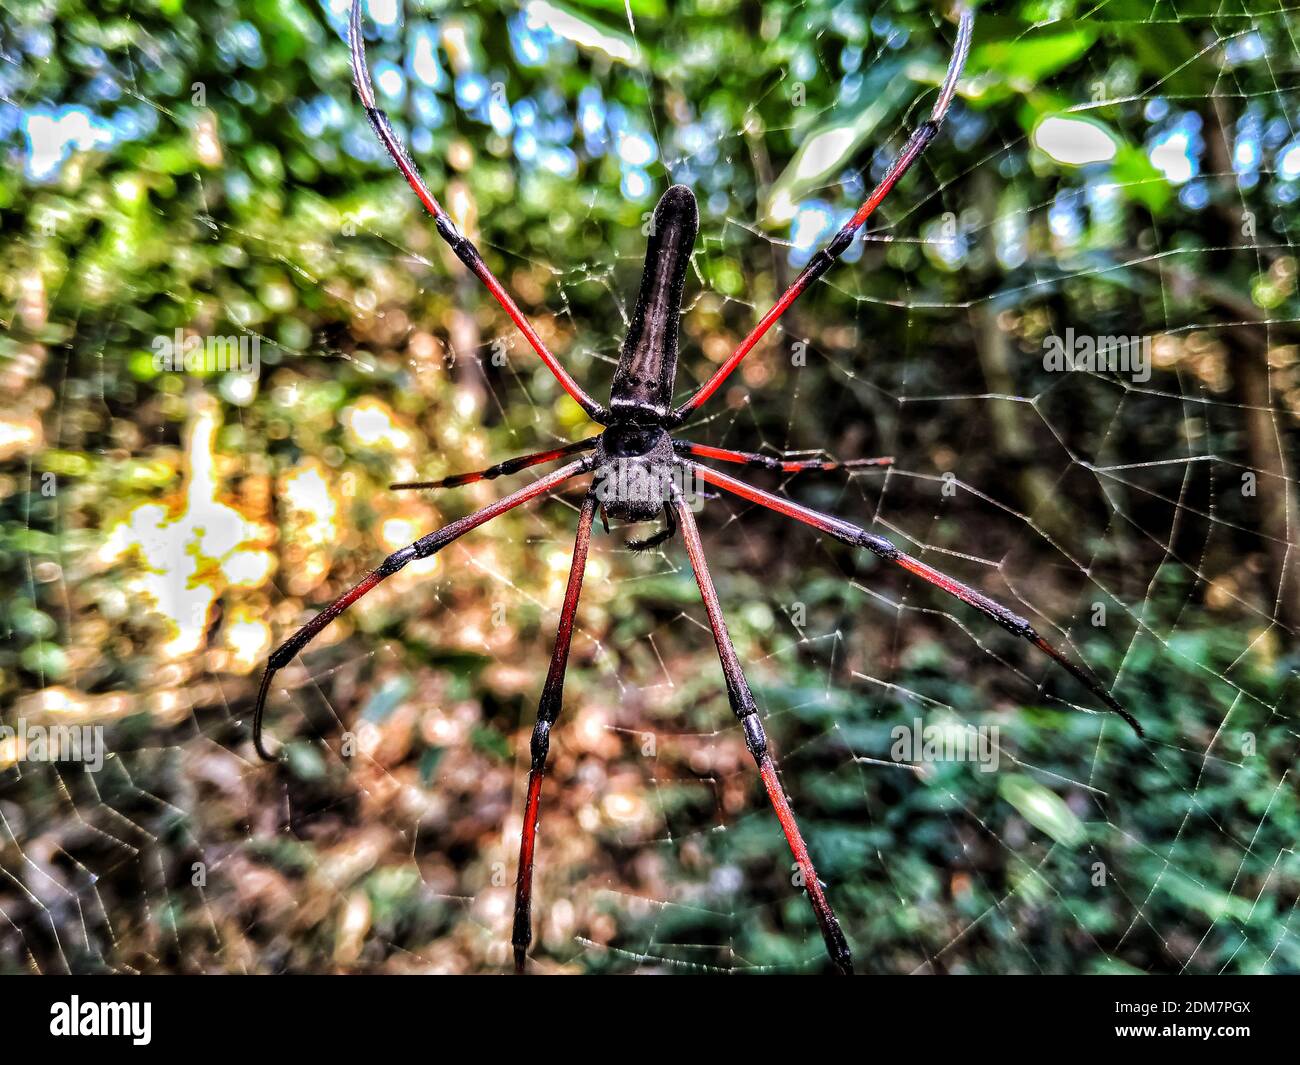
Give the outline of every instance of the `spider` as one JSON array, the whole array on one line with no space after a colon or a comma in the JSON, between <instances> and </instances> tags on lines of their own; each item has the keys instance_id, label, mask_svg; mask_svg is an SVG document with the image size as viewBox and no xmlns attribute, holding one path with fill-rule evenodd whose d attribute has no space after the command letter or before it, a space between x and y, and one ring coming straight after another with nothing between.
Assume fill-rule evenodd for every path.
<instances>
[{"instance_id":1,"label":"spider","mask_svg":"<svg viewBox=\"0 0 1300 1065\"><path fill-rule=\"evenodd\" d=\"M719 655L730 704L799 871L832 964L842 974L854 971L850 951L780 783L758 709L725 623L693 512L680 484L687 477L789 517L854 547L863 548L950 594L1047 654L1141 735L1143 730L1086 665L1076 663L1042 637L1026 619L860 527L756 487L693 460L704 459L794 473L890 463L890 459L782 461L765 455L705 446L669 435L707 401L796 299L835 264L878 205L934 139L949 108L970 47L974 16L960 7L953 54L930 117L916 128L878 185L834 237L813 258L739 346L686 402L672 406L678 354L678 328L685 276L699 226L695 197L687 186L673 185L663 194L653 213L639 294L614 376L608 408L593 400L555 358L468 239L462 235L426 185L375 98L365 54L359 0L350 9L350 53L356 91L375 133L457 257L482 281L563 388L603 430L595 436L434 482L406 482L393 488L450 487L506 475L576 455L582 456L520 489L425 536L392 555L271 652L260 686L253 719L253 743L259 756L273 762L261 736L264 708L274 676L345 609L413 560L426 558L505 512L550 493L579 475L594 473L579 512L575 544L554 647L533 733L517 878L512 941L516 971L523 972L530 943L534 849L550 735L561 708L563 686L595 514L632 525L664 518L664 529L628 545L643 550L681 534Z\"/></svg>"}]
</instances>

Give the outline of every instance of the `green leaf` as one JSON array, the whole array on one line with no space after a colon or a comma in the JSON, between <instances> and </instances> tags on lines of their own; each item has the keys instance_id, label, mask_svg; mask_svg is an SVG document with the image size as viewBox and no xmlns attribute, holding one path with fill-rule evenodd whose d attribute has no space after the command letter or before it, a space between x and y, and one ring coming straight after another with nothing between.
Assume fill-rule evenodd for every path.
<instances>
[{"instance_id":1,"label":"green leaf","mask_svg":"<svg viewBox=\"0 0 1300 1065\"><path fill-rule=\"evenodd\" d=\"M646 18L655 19L664 17L667 12L665 0L575 0L579 5L610 12L625 20L629 8L634 19Z\"/></svg>"},{"instance_id":2,"label":"green leaf","mask_svg":"<svg viewBox=\"0 0 1300 1065\"><path fill-rule=\"evenodd\" d=\"M1076 847L1085 841L1086 830L1083 824L1058 795L1024 775L1013 774L1002 778L999 784L999 794L1032 824L1059 843L1069 847Z\"/></svg>"},{"instance_id":3,"label":"green leaf","mask_svg":"<svg viewBox=\"0 0 1300 1065\"><path fill-rule=\"evenodd\" d=\"M1128 199L1146 206L1154 215L1162 212L1170 202L1172 195L1172 187L1164 176L1154 165L1142 149L1126 145L1120 147L1111 165L1111 175L1122 194Z\"/></svg>"},{"instance_id":4,"label":"green leaf","mask_svg":"<svg viewBox=\"0 0 1300 1065\"><path fill-rule=\"evenodd\" d=\"M1200 49L1193 38L1178 24L1171 22L1156 22L1121 26L1116 29L1117 39L1127 46L1149 74L1159 80L1159 92L1166 93L1201 95L1207 77L1213 77L1209 53L1197 59Z\"/></svg>"},{"instance_id":5,"label":"green leaf","mask_svg":"<svg viewBox=\"0 0 1300 1065\"><path fill-rule=\"evenodd\" d=\"M412 690L412 683L406 676L400 676L385 683L370 699L362 710L362 719L368 722L378 724L386 720Z\"/></svg>"},{"instance_id":6,"label":"green leaf","mask_svg":"<svg viewBox=\"0 0 1300 1065\"><path fill-rule=\"evenodd\" d=\"M911 81L895 76L902 71L899 63L883 65L874 72L871 82L860 95L861 108L851 113L843 113L811 130L804 136L790 163L772 185L763 209L766 224L782 224L792 219L796 204L810 192L825 185L828 179L850 164L864 143L916 90Z\"/></svg>"},{"instance_id":7,"label":"green leaf","mask_svg":"<svg viewBox=\"0 0 1300 1065\"><path fill-rule=\"evenodd\" d=\"M326 765L317 749L307 742L293 742L285 746L285 759L288 770L297 779L305 781L318 781L324 779L326 772Z\"/></svg>"},{"instance_id":8,"label":"green leaf","mask_svg":"<svg viewBox=\"0 0 1300 1065\"><path fill-rule=\"evenodd\" d=\"M1217 921L1227 918L1244 923L1251 917L1253 907L1250 901L1225 892L1217 891L1172 868L1168 868L1161 873L1158 885L1165 893L1180 902L1199 910L1212 920Z\"/></svg>"},{"instance_id":9,"label":"green leaf","mask_svg":"<svg viewBox=\"0 0 1300 1065\"><path fill-rule=\"evenodd\" d=\"M481 752L494 757L503 762L510 760L512 753L508 740L500 733L492 729L481 727L477 727L472 730L470 738L472 747Z\"/></svg>"},{"instance_id":10,"label":"green leaf","mask_svg":"<svg viewBox=\"0 0 1300 1065\"><path fill-rule=\"evenodd\" d=\"M494 660L490 656L471 651L456 649L435 649L427 652L425 659L428 664L435 668L458 675L470 675L475 674Z\"/></svg>"},{"instance_id":11,"label":"green leaf","mask_svg":"<svg viewBox=\"0 0 1300 1065\"><path fill-rule=\"evenodd\" d=\"M971 78L981 75L997 75L1020 91L1028 91L1040 81L1075 62L1090 49L1097 37L1095 29L1080 26L1069 29L1030 33L1015 39L989 41L973 48L966 69L966 77Z\"/></svg>"},{"instance_id":12,"label":"green leaf","mask_svg":"<svg viewBox=\"0 0 1300 1065\"><path fill-rule=\"evenodd\" d=\"M431 747L424 751L419 761L419 773L422 785L430 786L435 778L438 766L445 753L445 748L439 747Z\"/></svg>"}]
</instances>

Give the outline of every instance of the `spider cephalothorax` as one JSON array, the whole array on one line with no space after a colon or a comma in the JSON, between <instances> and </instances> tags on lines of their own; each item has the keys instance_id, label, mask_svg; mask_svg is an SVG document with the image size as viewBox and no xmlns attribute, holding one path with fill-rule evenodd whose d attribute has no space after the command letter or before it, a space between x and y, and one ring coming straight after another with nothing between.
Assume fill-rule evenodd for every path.
<instances>
[{"instance_id":1,"label":"spider cephalothorax","mask_svg":"<svg viewBox=\"0 0 1300 1065\"><path fill-rule=\"evenodd\" d=\"M665 191L653 215L639 295L614 377L608 409L592 399L553 356L470 242L457 229L423 181L375 99L365 58L358 0L352 7L350 38L355 85L373 129L455 253L491 292L568 394L605 430L596 436L434 482L404 483L394 488L439 488L494 478L577 454L583 457L395 552L271 653L254 709L253 741L259 756L271 760L262 740L262 717L272 679L305 645L346 608L412 560L429 557L469 531L530 500L546 495L581 474L594 474L580 510L575 546L550 667L543 687L534 731L517 881L513 942L517 969L523 970L530 941L533 854L550 733L560 711L564 679L595 512L630 524L665 517L665 529L630 546L643 548L666 541L680 528L725 675L728 698L800 872L831 960L840 972L852 972L850 952L779 781L758 710L722 616L693 513L681 485L701 482L792 518L853 546L863 548L948 593L1049 655L1140 734L1140 727L1085 665L1078 664L1038 634L1029 621L896 547L892 542L844 520L811 509L692 461L701 458L790 472L887 465L888 458L849 461L787 460L673 439L669 433L707 400L799 295L833 265L890 190L934 138L950 104L970 46L973 18L961 9L952 58L930 117L916 128L877 187L710 378L681 405L673 408L682 289L699 224L695 196L678 184Z\"/></svg>"}]
</instances>

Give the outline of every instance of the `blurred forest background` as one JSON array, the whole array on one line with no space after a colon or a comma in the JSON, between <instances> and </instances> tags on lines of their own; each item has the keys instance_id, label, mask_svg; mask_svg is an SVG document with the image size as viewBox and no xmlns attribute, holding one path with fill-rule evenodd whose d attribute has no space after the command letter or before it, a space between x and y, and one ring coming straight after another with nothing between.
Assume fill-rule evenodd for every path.
<instances>
[{"instance_id":1,"label":"blurred forest background","mask_svg":"<svg viewBox=\"0 0 1300 1065\"><path fill-rule=\"evenodd\" d=\"M390 552L534 475L436 493L390 492L389 482L454 473L594 431L438 237L375 140L352 93L344 37L348 0L5 0L0 37L0 580L0 721L102 725L111 753L102 770L29 761L0 743L0 971L504 971L530 732L568 568L578 489L509 514L377 589L279 676L267 717L285 763L260 765L248 737L256 681L270 648ZM1297 750L1298 518L1300 57L1294 13L1254 0L1025 0L984 6L950 122L839 266L797 305L683 435L735 449L896 457L892 470L747 478L863 524L1011 606L1094 668L1147 727L1144 743L1041 656L937 591L766 511L712 499L700 518L720 594L802 825L861 969L874 972L1272 972L1300 970ZM681 395L728 354L813 251L850 213L934 100L956 27L935 3L822 0L528 0L523 4L369 0L365 25L379 94L433 188L576 377L604 399L641 266L645 215L671 180L693 186L703 215L683 320ZM541 972L821 972L825 954L728 703L681 543L638 556L598 527L544 796L532 965ZM997 725L999 768L891 760L892 727ZM1043 339L1070 331L1150 340L1151 375L1047 370ZM257 340L256 374L160 371L154 353L177 334Z\"/></svg>"}]
</instances>

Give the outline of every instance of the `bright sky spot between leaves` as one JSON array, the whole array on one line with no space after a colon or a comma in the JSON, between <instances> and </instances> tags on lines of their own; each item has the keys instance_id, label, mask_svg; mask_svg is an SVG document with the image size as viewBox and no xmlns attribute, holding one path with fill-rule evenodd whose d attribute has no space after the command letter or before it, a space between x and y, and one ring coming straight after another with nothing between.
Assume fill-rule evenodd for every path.
<instances>
[{"instance_id":1,"label":"bright sky spot between leaves","mask_svg":"<svg viewBox=\"0 0 1300 1065\"><path fill-rule=\"evenodd\" d=\"M1050 116L1043 119L1034 130L1033 144L1057 162L1073 166L1107 162L1115 157L1117 147L1115 137L1100 123L1086 119L1060 116Z\"/></svg>"},{"instance_id":2,"label":"bright sky spot between leaves","mask_svg":"<svg viewBox=\"0 0 1300 1065\"><path fill-rule=\"evenodd\" d=\"M525 7L525 13L531 26L538 27L545 26L559 35L580 45L600 52L612 59L631 65L636 62L636 53L634 48L624 36L609 31L593 20L586 19L574 12L566 10L544 0L529 0Z\"/></svg>"}]
</instances>

